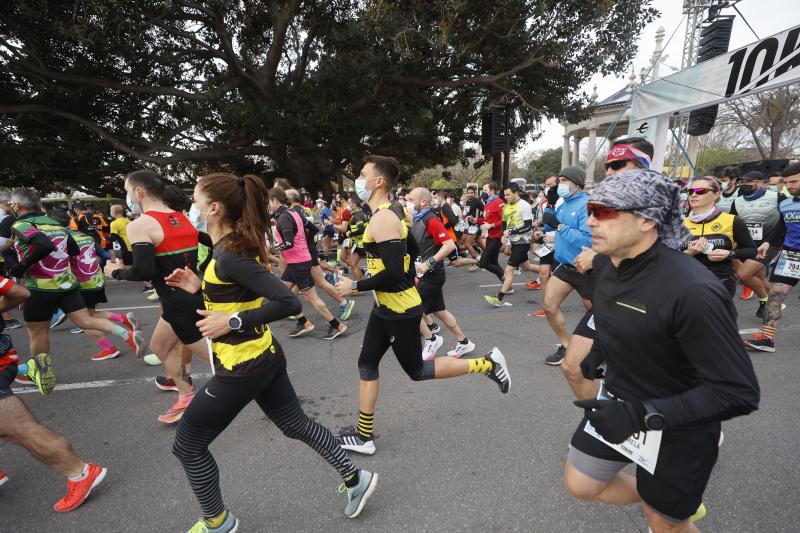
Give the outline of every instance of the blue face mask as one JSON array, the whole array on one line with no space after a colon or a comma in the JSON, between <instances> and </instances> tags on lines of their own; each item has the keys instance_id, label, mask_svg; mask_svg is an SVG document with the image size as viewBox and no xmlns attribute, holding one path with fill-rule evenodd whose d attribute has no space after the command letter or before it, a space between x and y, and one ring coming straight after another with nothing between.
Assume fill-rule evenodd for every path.
<instances>
[{"instance_id":1,"label":"blue face mask","mask_svg":"<svg viewBox=\"0 0 800 533\"><path fill-rule=\"evenodd\" d=\"M557 188L557 192L558 196L565 199L571 196L572 192L570 189L569 185L565 183L560 183Z\"/></svg>"},{"instance_id":2,"label":"blue face mask","mask_svg":"<svg viewBox=\"0 0 800 533\"><path fill-rule=\"evenodd\" d=\"M198 231L205 232L207 228L207 221L202 219L203 214L193 202L189 211L188 217L190 221L193 225Z\"/></svg>"},{"instance_id":3,"label":"blue face mask","mask_svg":"<svg viewBox=\"0 0 800 533\"><path fill-rule=\"evenodd\" d=\"M355 181L356 193L360 199L364 202L366 202L370 199L372 191L367 188L366 184L368 180L362 179L356 179Z\"/></svg>"},{"instance_id":4,"label":"blue face mask","mask_svg":"<svg viewBox=\"0 0 800 533\"><path fill-rule=\"evenodd\" d=\"M132 201L129 194L126 194L126 204L132 213L141 213L141 206L136 202Z\"/></svg>"}]
</instances>

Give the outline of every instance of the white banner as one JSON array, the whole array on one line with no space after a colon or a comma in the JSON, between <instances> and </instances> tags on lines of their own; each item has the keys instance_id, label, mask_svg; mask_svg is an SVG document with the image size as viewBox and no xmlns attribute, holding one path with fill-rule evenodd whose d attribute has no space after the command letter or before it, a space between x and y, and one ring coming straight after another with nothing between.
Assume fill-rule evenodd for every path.
<instances>
[{"instance_id":1,"label":"white banner","mask_svg":"<svg viewBox=\"0 0 800 533\"><path fill-rule=\"evenodd\" d=\"M640 87L636 90L631 111L631 125L649 117L688 111L720 103L746 95L800 81L800 46L800 25L787 30Z\"/></svg>"}]
</instances>

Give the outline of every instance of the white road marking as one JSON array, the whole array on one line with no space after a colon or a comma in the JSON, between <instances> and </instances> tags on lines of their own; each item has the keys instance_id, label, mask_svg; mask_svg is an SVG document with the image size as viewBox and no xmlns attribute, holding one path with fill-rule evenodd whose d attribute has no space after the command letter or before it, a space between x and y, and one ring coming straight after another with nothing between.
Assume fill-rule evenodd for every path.
<instances>
[{"instance_id":1,"label":"white road marking","mask_svg":"<svg viewBox=\"0 0 800 533\"><path fill-rule=\"evenodd\" d=\"M154 377L148 377L144 378L137 378L122 380L103 380L87 382L69 383L56 385L55 390L76 390L108 387L118 385L122 385L146 383L150 383L154 381ZM25 386L24 388L16 387L12 389L15 394L21 394L38 393L38 388L34 386ZM202 373L198 374L193 374L194 379L212 377L212 373Z\"/></svg>"},{"instance_id":2,"label":"white road marking","mask_svg":"<svg viewBox=\"0 0 800 533\"><path fill-rule=\"evenodd\" d=\"M131 310L144 309L159 308L161 305L146 305L144 306L123 307L107 308L99 308L96 310L103 311L108 311Z\"/></svg>"},{"instance_id":3,"label":"white road marking","mask_svg":"<svg viewBox=\"0 0 800 533\"><path fill-rule=\"evenodd\" d=\"M748 329L743 329L739 330L739 334L741 335L745 335L758 333L762 330L759 328L746 328Z\"/></svg>"},{"instance_id":4,"label":"white road marking","mask_svg":"<svg viewBox=\"0 0 800 533\"><path fill-rule=\"evenodd\" d=\"M503 285L499 283L495 284L477 285L481 288L492 287L499 287ZM525 285L525 282L520 282L516 283L512 283L512 286L518 286Z\"/></svg>"}]
</instances>

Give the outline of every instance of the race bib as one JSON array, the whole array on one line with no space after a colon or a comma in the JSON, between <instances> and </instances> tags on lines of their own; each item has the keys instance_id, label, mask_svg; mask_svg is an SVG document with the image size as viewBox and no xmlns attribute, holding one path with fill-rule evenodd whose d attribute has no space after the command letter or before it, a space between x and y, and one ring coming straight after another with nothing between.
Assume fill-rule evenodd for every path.
<instances>
[{"instance_id":1,"label":"race bib","mask_svg":"<svg viewBox=\"0 0 800 533\"><path fill-rule=\"evenodd\" d=\"M747 227L749 231L751 238L755 241L759 241L763 240L763 223L746 223Z\"/></svg>"},{"instance_id":2,"label":"race bib","mask_svg":"<svg viewBox=\"0 0 800 533\"><path fill-rule=\"evenodd\" d=\"M651 474L654 474L658 457L662 435L662 431L651 431L635 433L624 442L620 444L614 444L610 443L603 438L587 420L584 431L607 445L643 468ZM600 399L609 399L604 383L601 386L597 398Z\"/></svg>"},{"instance_id":3,"label":"race bib","mask_svg":"<svg viewBox=\"0 0 800 533\"><path fill-rule=\"evenodd\" d=\"M469 226L467 230L467 234L472 235L477 235L479 231L479 227L477 226Z\"/></svg>"},{"instance_id":4,"label":"race bib","mask_svg":"<svg viewBox=\"0 0 800 533\"><path fill-rule=\"evenodd\" d=\"M552 252L554 250L546 243L544 243L540 245L534 250L534 252L537 256L541 258L546 256Z\"/></svg>"},{"instance_id":5,"label":"race bib","mask_svg":"<svg viewBox=\"0 0 800 533\"><path fill-rule=\"evenodd\" d=\"M777 261L774 272L780 276L796 279L800 279L800 252L784 250L780 254Z\"/></svg>"}]
</instances>

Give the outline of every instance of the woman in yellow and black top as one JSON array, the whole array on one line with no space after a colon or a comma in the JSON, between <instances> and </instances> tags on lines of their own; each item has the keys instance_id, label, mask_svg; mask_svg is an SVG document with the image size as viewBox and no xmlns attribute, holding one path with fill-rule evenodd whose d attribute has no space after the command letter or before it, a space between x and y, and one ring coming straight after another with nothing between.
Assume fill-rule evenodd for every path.
<instances>
[{"instance_id":1,"label":"woman in yellow and black top","mask_svg":"<svg viewBox=\"0 0 800 533\"><path fill-rule=\"evenodd\" d=\"M722 212L716 205L721 193L721 186L717 179L712 177L702 177L692 181L688 187L690 212L684 221L693 236L683 247L686 254L694 256L712 272L724 285L732 297L735 295L737 280L733 266L733 259L745 260L756 257L757 250L745 223L737 216Z\"/></svg>"},{"instance_id":2,"label":"woman in yellow and black top","mask_svg":"<svg viewBox=\"0 0 800 533\"><path fill-rule=\"evenodd\" d=\"M194 200L214 244L213 254L201 280L189 269L177 269L166 280L167 284L194 293L201 291L206 309L197 312L204 317L198 324L201 333L212 341L214 376L197 394L180 420L173 450L183 465L191 486L202 507L204 517L190 531L194 533L235 531L239 521L226 509L221 496L217 466L207 447L253 399L269 418L287 437L301 440L310 446L333 466L343 478L348 496L347 515L352 518L358 515L377 484L378 474L356 469L328 429L308 418L301 408L287 373L284 355L268 324L300 312L301 306L296 296L257 260L267 256L264 235L270 234L267 190L260 178L253 176L238 177L228 174L212 174L202 178L195 187Z\"/></svg>"}]
</instances>

